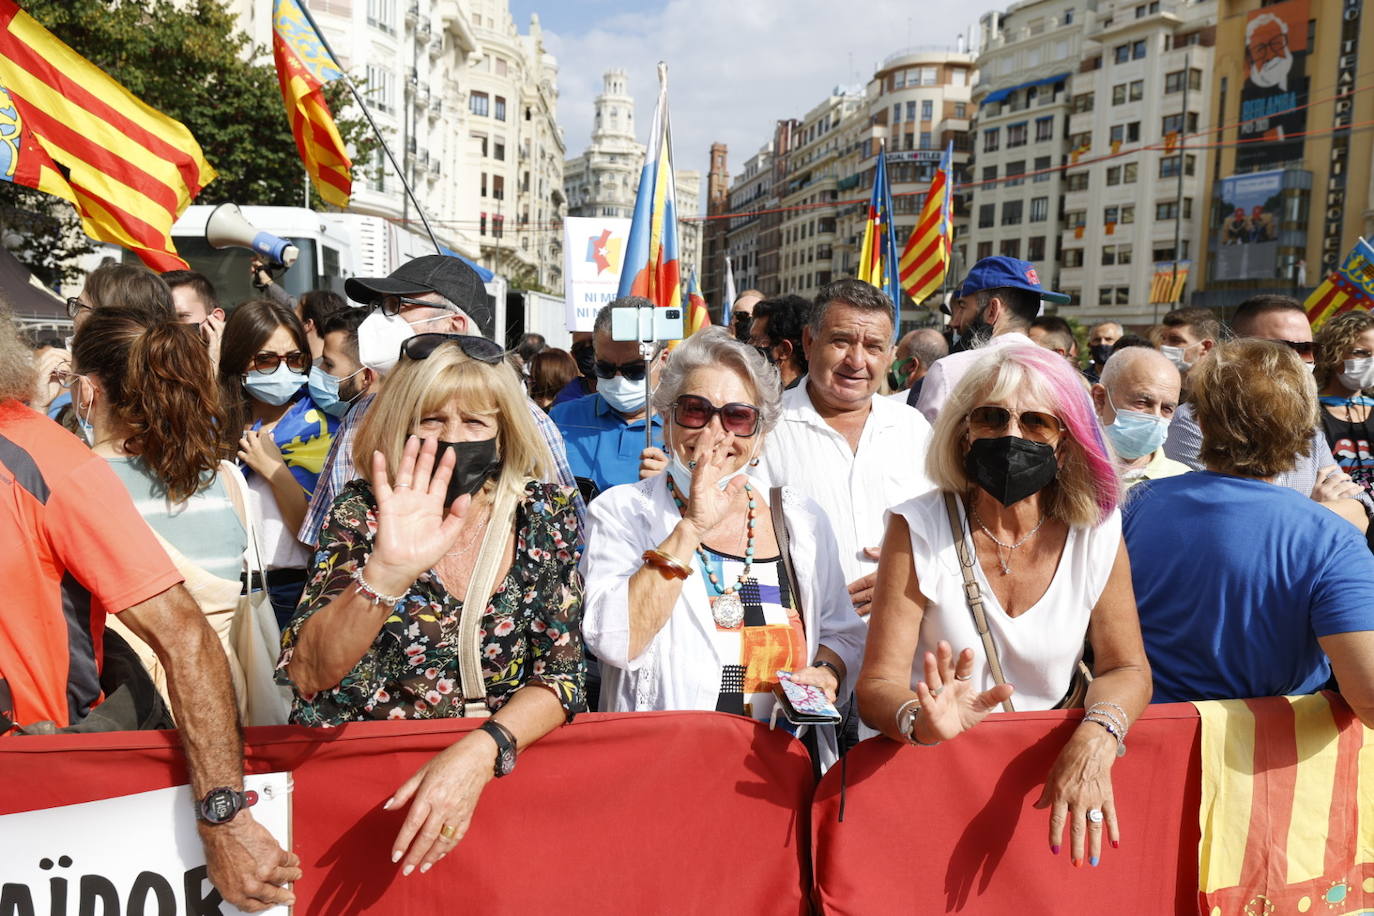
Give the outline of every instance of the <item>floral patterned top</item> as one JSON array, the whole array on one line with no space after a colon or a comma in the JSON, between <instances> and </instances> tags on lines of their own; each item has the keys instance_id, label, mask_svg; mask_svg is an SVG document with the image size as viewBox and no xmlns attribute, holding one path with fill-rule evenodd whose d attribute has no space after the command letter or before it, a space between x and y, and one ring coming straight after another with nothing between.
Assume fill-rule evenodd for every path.
<instances>
[{"instance_id":1,"label":"floral patterned top","mask_svg":"<svg viewBox=\"0 0 1374 916\"><path fill-rule=\"evenodd\" d=\"M569 721L585 707L585 667L581 636L582 580L577 568L581 548L572 488L531 481L516 511L516 545L510 570L496 590L480 624L487 707L495 712L521 687L536 683L556 694ZM463 601L447 592L433 569L418 578L384 624L372 646L337 686L311 695L295 692L290 720L302 725L327 726L368 719L424 719L462 716L463 700L459 673L458 624ZM353 572L367 561L377 527L375 500L369 482L355 479L342 489L323 528L311 575L294 618L283 633L278 677L290 686L287 671L302 625L349 586Z\"/></svg>"}]
</instances>

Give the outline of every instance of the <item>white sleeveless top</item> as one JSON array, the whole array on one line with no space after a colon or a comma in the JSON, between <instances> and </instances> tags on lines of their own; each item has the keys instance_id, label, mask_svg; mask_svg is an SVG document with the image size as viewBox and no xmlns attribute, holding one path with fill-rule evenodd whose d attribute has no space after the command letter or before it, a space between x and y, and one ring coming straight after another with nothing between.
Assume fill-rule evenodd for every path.
<instances>
[{"instance_id":1,"label":"white sleeveless top","mask_svg":"<svg viewBox=\"0 0 1374 916\"><path fill-rule=\"evenodd\" d=\"M1044 595L1020 616L1010 618L999 604L980 565L975 564L974 576L982 591L987 621L1008 683L1016 688L1012 701L1017 711L1051 709L1064 697L1079 659L1092 611L1106 586L1121 540L1120 512L1115 511L1097 528L1070 527L1060 562ZM927 602L912 670L912 689L923 677L923 654L934 651L941 640L949 642L956 654L966 647L975 653L973 684L981 691L996 685L964 595L962 575L941 491L932 491L890 509L908 523L918 586ZM960 523L967 536L968 524L960 501Z\"/></svg>"}]
</instances>

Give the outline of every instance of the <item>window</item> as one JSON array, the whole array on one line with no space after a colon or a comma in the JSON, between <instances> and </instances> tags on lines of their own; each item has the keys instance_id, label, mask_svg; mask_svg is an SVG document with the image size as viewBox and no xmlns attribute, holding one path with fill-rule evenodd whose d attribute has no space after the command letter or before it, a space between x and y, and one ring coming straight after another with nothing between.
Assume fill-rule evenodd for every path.
<instances>
[{"instance_id":1,"label":"window","mask_svg":"<svg viewBox=\"0 0 1374 916\"><path fill-rule=\"evenodd\" d=\"M1101 250L1101 264L1104 266L1110 266L1118 263L1118 246L1114 245L1104 245Z\"/></svg>"},{"instance_id":2,"label":"window","mask_svg":"<svg viewBox=\"0 0 1374 916\"><path fill-rule=\"evenodd\" d=\"M1019 200L1003 201L1001 225L1018 225L1022 222L1023 205L1023 201Z\"/></svg>"},{"instance_id":3,"label":"window","mask_svg":"<svg viewBox=\"0 0 1374 916\"><path fill-rule=\"evenodd\" d=\"M980 260L992 256L993 249L991 240L978 243L977 249L977 259Z\"/></svg>"},{"instance_id":4,"label":"window","mask_svg":"<svg viewBox=\"0 0 1374 916\"><path fill-rule=\"evenodd\" d=\"M954 119L965 119L967 116L967 104L963 102L956 102L954 105ZM954 71L960 73L963 71Z\"/></svg>"},{"instance_id":5,"label":"window","mask_svg":"<svg viewBox=\"0 0 1374 916\"><path fill-rule=\"evenodd\" d=\"M480 116L487 116L489 112L489 97L487 93L473 91L470 96L469 101L470 110L472 114Z\"/></svg>"},{"instance_id":6,"label":"window","mask_svg":"<svg viewBox=\"0 0 1374 916\"><path fill-rule=\"evenodd\" d=\"M487 173L483 172L480 175L480 196L485 198L488 194L488 177Z\"/></svg>"},{"instance_id":7,"label":"window","mask_svg":"<svg viewBox=\"0 0 1374 916\"><path fill-rule=\"evenodd\" d=\"M1069 140L1070 150L1086 150L1091 148L1092 144L1092 135L1091 131L1086 131L1070 135Z\"/></svg>"},{"instance_id":8,"label":"window","mask_svg":"<svg viewBox=\"0 0 1374 916\"><path fill-rule=\"evenodd\" d=\"M479 235L487 235L487 218L488 214L484 212L480 213L479 230Z\"/></svg>"},{"instance_id":9,"label":"window","mask_svg":"<svg viewBox=\"0 0 1374 916\"><path fill-rule=\"evenodd\" d=\"M1071 103L1071 113L1080 113L1092 111L1094 106L1094 93L1088 92L1073 96Z\"/></svg>"},{"instance_id":10,"label":"window","mask_svg":"<svg viewBox=\"0 0 1374 916\"><path fill-rule=\"evenodd\" d=\"M1112 287L1102 287L1099 291L1098 305L1110 305L1114 304L1114 291Z\"/></svg>"},{"instance_id":11,"label":"window","mask_svg":"<svg viewBox=\"0 0 1374 916\"><path fill-rule=\"evenodd\" d=\"M1105 172L1105 182L1107 186L1115 186L1121 183L1121 166L1113 166L1107 168Z\"/></svg>"},{"instance_id":12,"label":"window","mask_svg":"<svg viewBox=\"0 0 1374 916\"><path fill-rule=\"evenodd\" d=\"M1129 62L1130 58L1131 47L1128 43L1115 47L1113 52L1115 64L1123 64Z\"/></svg>"},{"instance_id":13,"label":"window","mask_svg":"<svg viewBox=\"0 0 1374 916\"><path fill-rule=\"evenodd\" d=\"M931 131L922 131L919 136L919 148L923 150L928 150L933 148L933 136Z\"/></svg>"},{"instance_id":14,"label":"window","mask_svg":"<svg viewBox=\"0 0 1374 916\"><path fill-rule=\"evenodd\" d=\"M499 96L495 97L494 117L498 120L506 121L506 98Z\"/></svg>"},{"instance_id":15,"label":"window","mask_svg":"<svg viewBox=\"0 0 1374 916\"><path fill-rule=\"evenodd\" d=\"M1054 125L1054 119L1052 115L1049 117L1037 118L1035 124L1035 141L1040 142L1053 139Z\"/></svg>"},{"instance_id":16,"label":"window","mask_svg":"<svg viewBox=\"0 0 1374 916\"><path fill-rule=\"evenodd\" d=\"M1127 84L1123 83L1113 86L1112 95L1112 104L1117 105L1124 104L1127 99Z\"/></svg>"},{"instance_id":17,"label":"window","mask_svg":"<svg viewBox=\"0 0 1374 916\"><path fill-rule=\"evenodd\" d=\"M1033 170L1036 173L1033 178L1033 182L1045 182L1051 180L1051 157L1046 156L1042 157L1036 157L1034 161Z\"/></svg>"},{"instance_id":18,"label":"window","mask_svg":"<svg viewBox=\"0 0 1374 916\"><path fill-rule=\"evenodd\" d=\"M386 33L395 35L395 0L368 0L367 7L367 20L368 24Z\"/></svg>"},{"instance_id":19,"label":"window","mask_svg":"<svg viewBox=\"0 0 1374 916\"><path fill-rule=\"evenodd\" d=\"M1043 261L1045 257L1046 245L1046 238L1043 236L1036 236L1028 239L1026 259L1032 261Z\"/></svg>"},{"instance_id":20,"label":"window","mask_svg":"<svg viewBox=\"0 0 1374 916\"><path fill-rule=\"evenodd\" d=\"M1073 173L1066 176L1066 190L1071 192L1076 191L1084 191L1088 190L1089 184L1089 173L1085 171L1083 172Z\"/></svg>"},{"instance_id":21,"label":"window","mask_svg":"<svg viewBox=\"0 0 1374 916\"><path fill-rule=\"evenodd\" d=\"M366 69L366 85L368 93L377 109L383 112L391 112L394 108L394 99L395 77L393 72L384 67L369 65Z\"/></svg>"},{"instance_id":22,"label":"window","mask_svg":"<svg viewBox=\"0 0 1374 916\"><path fill-rule=\"evenodd\" d=\"M497 57L494 62L495 64L495 73L499 76L504 76L508 75L508 62L503 58Z\"/></svg>"},{"instance_id":23,"label":"window","mask_svg":"<svg viewBox=\"0 0 1374 916\"><path fill-rule=\"evenodd\" d=\"M1003 239L1000 244L1000 250L999 252L1002 256L1020 259L1020 239Z\"/></svg>"},{"instance_id":24,"label":"window","mask_svg":"<svg viewBox=\"0 0 1374 916\"><path fill-rule=\"evenodd\" d=\"M1128 101L1140 101L1143 97L1143 90L1144 80L1135 80L1128 84Z\"/></svg>"},{"instance_id":25,"label":"window","mask_svg":"<svg viewBox=\"0 0 1374 916\"><path fill-rule=\"evenodd\" d=\"M902 107L901 103L895 103L893 106L893 110L892 119L894 123L901 122L901 117Z\"/></svg>"},{"instance_id":26,"label":"window","mask_svg":"<svg viewBox=\"0 0 1374 916\"><path fill-rule=\"evenodd\" d=\"M1148 41L1145 39L1141 39L1132 43L1131 48L1131 53L1132 59L1140 60L1146 57Z\"/></svg>"},{"instance_id":27,"label":"window","mask_svg":"<svg viewBox=\"0 0 1374 916\"><path fill-rule=\"evenodd\" d=\"M1037 197L1030 200L1029 221L1033 223L1045 221L1048 217L1048 197Z\"/></svg>"},{"instance_id":28,"label":"window","mask_svg":"<svg viewBox=\"0 0 1374 916\"><path fill-rule=\"evenodd\" d=\"M983 152L989 152L999 150L1000 128L992 128L984 130L984 137Z\"/></svg>"},{"instance_id":29,"label":"window","mask_svg":"<svg viewBox=\"0 0 1374 916\"><path fill-rule=\"evenodd\" d=\"M1140 138L1140 121L1111 126L1109 139L1111 143L1116 144L1124 142L1138 142Z\"/></svg>"},{"instance_id":30,"label":"window","mask_svg":"<svg viewBox=\"0 0 1374 916\"><path fill-rule=\"evenodd\" d=\"M1021 176L1025 176L1025 160L1019 160L1007 164L1005 173L1007 178L1006 187L1020 186L1024 180Z\"/></svg>"},{"instance_id":31,"label":"window","mask_svg":"<svg viewBox=\"0 0 1374 916\"><path fill-rule=\"evenodd\" d=\"M1160 178L1175 177L1179 174L1180 162L1180 155L1174 155L1160 158L1158 175ZM1186 156L1182 166L1185 175L1190 176L1195 174L1196 157L1190 154Z\"/></svg>"},{"instance_id":32,"label":"window","mask_svg":"<svg viewBox=\"0 0 1374 916\"><path fill-rule=\"evenodd\" d=\"M1122 166L1122 184L1128 184L1135 183L1137 179L1138 169L1138 163L1127 163Z\"/></svg>"},{"instance_id":33,"label":"window","mask_svg":"<svg viewBox=\"0 0 1374 916\"><path fill-rule=\"evenodd\" d=\"M949 71L949 75L950 85L957 86L962 86L966 84L967 74L965 70L960 68L956 68Z\"/></svg>"},{"instance_id":34,"label":"window","mask_svg":"<svg viewBox=\"0 0 1374 916\"><path fill-rule=\"evenodd\" d=\"M1065 248L1062 253L1062 263L1064 268L1078 268L1082 267L1084 262L1083 255L1083 249L1079 248Z\"/></svg>"},{"instance_id":35,"label":"window","mask_svg":"<svg viewBox=\"0 0 1374 916\"><path fill-rule=\"evenodd\" d=\"M1067 229L1076 229L1086 225L1086 211L1079 210L1066 212L1064 216Z\"/></svg>"},{"instance_id":36,"label":"window","mask_svg":"<svg viewBox=\"0 0 1374 916\"><path fill-rule=\"evenodd\" d=\"M1062 21L1063 25L1071 25L1074 20L1074 8L1068 8L1063 11Z\"/></svg>"},{"instance_id":37,"label":"window","mask_svg":"<svg viewBox=\"0 0 1374 916\"><path fill-rule=\"evenodd\" d=\"M998 177L998 167L995 165L991 166L984 166L982 172L982 182L994 182Z\"/></svg>"},{"instance_id":38,"label":"window","mask_svg":"<svg viewBox=\"0 0 1374 916\"><path fill-rule=\"evenodd\" d=\"M937 67L919 67L920 85L925 86L933 86L937 84L938 72Z\"/></svg>"},{"instance_id":39,"label":"window","mask_svg":"<svg viewBox=\"0 0 1374 916\"><path fill-rule=\"evenodd\" d=\"M1197 132L1198 122L1198 115L1194 112L1188 112L1186 119L1182 113L1166 116L1162 119L1162 134L1167 137L1170 133L1182 133L1193 134Z\"/></svg>"},{"instance_id":40,"label":"window","mask_svg":"<svg viewBox=\"0 0 1374 916\"><path fill-rule=\"evenodd\" d=\"M989 228L995 225L996 204L982 204L979 208L979 217L978 224L979 228Z\"/></svg>"},{"instance_id":41,"label":"window","mask_svg":"<svg viewBox=\"0 0 1374 916\"><path fill-rule=\"evenodd\" d=\"M1104 224L1129 224L1134 222L1134 205L1119 205L1105 207L1103 220Z\"/></svg>"},{"instance_id":42,"label":"window","mask_svg":"<svg viewBox=\"0 0 1374 916\"><path fill-rule=\"evenodd\" d=\"M1165 93L1170 94L1184 91L1184 71L1180 70L1165 75ZM1187 80L1189 89L1195 91L1201 90L1201 69L1193 68L1188 71Z\"/></svg>"},{"instance_id":43,"label":"window","mask_svg":"<svg viewBox=\"0 0 1374 916\"><path fill-rule=\"evenodd\" d=\"M1027 121L1014 124L1008 125L1007 130L1007 144L1008 148L1018 147L1027 144L1028 128Z\"/></svg>"},{"instance_id":44,"label":"window","mask_svg":"<svg viewBox=\"0 0 1374 916\"><path fill-rule=\"evenodd\" d=\"M1156 220L1171 221L1178 218L1178 204L1176 199L1156 202ZM1183 215L1185 219L1192 218L1192 198L1185 198L1183 202Z\"/></svg>"},{"instance_id":45,"label":"window","mask_svg":"<svg viewBox=\"0 0 1374 916\"><path fill-rule=\"evenodd\" d=\"M929 99L921 101L921 120L925 121L929 121L933 119L933 100Z\"/></svg>"},{"instance_id":46,"label":"window","mask_svg":"<svg viewBox=\"0 0 1374 916\"><path fill-rule=\"evenodd\" d=\"M504 176L498 175L492 175L492 197L498 200L504 199Z\"/></svg>"}]
</instances>

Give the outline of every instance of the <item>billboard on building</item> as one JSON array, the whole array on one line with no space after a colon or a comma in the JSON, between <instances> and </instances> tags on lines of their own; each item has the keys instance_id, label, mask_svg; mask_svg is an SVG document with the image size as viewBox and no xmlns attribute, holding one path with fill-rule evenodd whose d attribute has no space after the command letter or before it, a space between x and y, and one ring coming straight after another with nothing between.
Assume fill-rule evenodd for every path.
<instances>
[{"instance_id":1,"label":"billboard on building","mask_svg":"<svg viewBox=\"0 0 1374 916\"><path fill-rule=\"evenodd\" d=\"M1245 23L1245 79L1241 89L1240 140L1236 164L1240 171L1301 159L1303 141L1300 135L1306 128L1308 93L1307 61L1309 0L1286 0L1250 12Z\"/></svg>"},{"instance_id":2,"label":"billboard on building","mask_svg":"<svg viewBox=\"0 0 1374 916\"><path fill-rule=\"evenodd\" d=\"M1220 225L1214 226L1214 236L1218 241L1214 280L1229 280L1273 277L1277 260L1279 226L1282 219L1284 169L1227 177L1217 183L1215 212Z\"/></svg>"},{"instance_id":3,"label":"billboard on building","mask_svg":"<svg viewBox=\"0 0 1374 916\"><path fill-rule=\"evenodd\" d=\"M623 218L599 218L569 217L564 222L566 328L570 331L591 331L597 313L603 305L616 298L626 245L632 220Z\"/></svg>"}]
</instances>

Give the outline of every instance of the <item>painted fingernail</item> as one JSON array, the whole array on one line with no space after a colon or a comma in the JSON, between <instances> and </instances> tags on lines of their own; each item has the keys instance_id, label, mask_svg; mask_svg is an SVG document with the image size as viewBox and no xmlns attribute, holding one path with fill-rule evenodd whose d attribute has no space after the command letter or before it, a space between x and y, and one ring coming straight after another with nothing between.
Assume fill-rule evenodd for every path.
<instances>
[{"instance_id":1,"label":"painted fingernail","mask_svg":"<svg viewBox=\"0 0 1374 916\"><path fill-rule=\"evenodd\" d=\"M1120 841L1114 839L1110 841L1113 848L1119 848L1120 844Z\"/></svg>"},{"instance_id":2,"label":"painted fingernail","mask_svg":"<svg viewBox=\"0 0 1374 916\"><path fill-rule=\"evenodd\" d=\"M414 871L414 866L408 864L403 870L403 876L408 876Z\"/></svg>"},{"instance_id":3,"label":"painted fingernail","mask_svg":"<svg viewBox=\"0 0 1374 916\"><path fill-rule=\"evenodd\" d=\"M421 865L419 870L421 874L427 873L430 869L432 867L432 863L425 863ZM1096 864L1095 860L1093 864Z\"/></svg>"},{"instance_id":4,"label":"painted fingernail","mask_svg":"<svg viewBox=\"0 0 1374 916\"><path fill-rule=\"evenodd\" d=\"M1081 868L1083 863L1081 859L1077 858L1073 858L1072 863L1075 868Z\"/></svg>"},{"instance_id":5,"label":"painted fingernail","mask_svg":"<svg viewBox=\"0 0 1374 916\"><path fill-rule=\"evenodd\" d=\"M389 810L394 801L394 798L388 798L382 806L383 810Z\"/></svg>"},{"instance_id":6,"label":"painted fingernail","mask_svg":"<svg viewBox=\"0 0 1374 916\"><path fill-rule=\"evenodd\" d=\"M1061 851L1061 847L1059 844L1051 845L1051 851L1053 855L1059 855Z\"/></svg>"},{"instance_id":7,"label":"painted fingernail","mask_svg":"<svg viewBox=\"0 0 1374 916\"><path fill-rule=\"evenodd\" d=\"M391 860L393 864L397 863L400 859L403 853L399 850L395 850L392 854Z\"/></svg>"},{"instance_id":8,"label":"painted fingernail","mask_svg":"<svg viewBox=\"0 0 1374 916\"><path fill-rule=\"evenodd\" d=\"M1099 856L1091 856L1089 863L1091 867L1097 867L1099 863Z\"/></svg>"}]
</instances>

